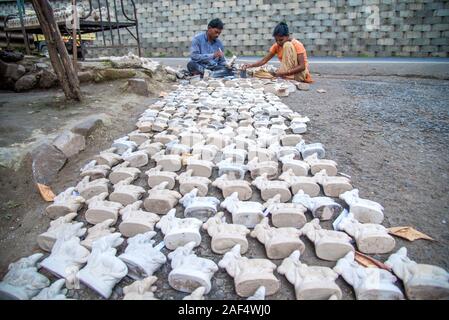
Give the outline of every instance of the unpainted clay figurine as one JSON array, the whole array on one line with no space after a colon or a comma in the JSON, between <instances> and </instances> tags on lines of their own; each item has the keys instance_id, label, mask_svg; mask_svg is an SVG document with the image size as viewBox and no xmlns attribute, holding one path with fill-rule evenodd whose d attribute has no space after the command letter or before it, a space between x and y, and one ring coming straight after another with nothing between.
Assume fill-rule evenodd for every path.
<instances>
[{"instance_id":1,"label":"unpainted clay figurine","mask_svg":"<svg viewBox=\"0 0 449 320\"><path fill-rule=\"evenodd\" d=\"M117 221L119 210L123 208L123 205L117 202L105 200L109 193L104 192L86 201L88 208L85 214L85 217L88 223L95 224L100 223L106 220L111 219L115 222Z\"/></svg>"},{"instance_id":2,"label":"unpainted clay figurine","mask_svg":"<svg viewBox=\"0 0 449 320\"><path fill-rule=\"evenodd\" d=\"M168 249L173 250L190 242L194 242L197 247L201 242L200 228L203 224L201 220L194 218L186 218L182 219L175 217L176 209L171 209L166 215L162 217L160 221L155 226L160 229L164 235L164 241L165 245Z\"/></svg>"},{"instance_id":3,"label":"unpainted clay figurine","mask_svg":"<svg viewBox=\"0 0 449 320\"><path fill-rule=\"evenodd\" d=\"M110 194L109 199L112 201L120 203L124 206L131 204L139 200L146 191L143 187L134 185L131 184L133 178L128 178L121 181L114 185L114 191Z\"/></svg>"},{"instance_id":4,"label":"unpainted clay figurine","mask_svg":"<svg viewBox=\"0 0 449 320\"><path fill-rule=\"evenodd\" d=\"M132 151L132 149L127 149L122 155L123 160L129 163L130 166L133 167L138 168L147 165L149 161L149 156L147 151L143 149L143 150Z\"/></svg>"},{"instance_id":5,"label":"unpainted clay figurine","mask_svg":"<svg viewBox=\"0 0 449 320\"><path fill-rule=\"evenodd\" d=\"M324 194L331 197L337 197L344 192L352 190L353 188L349 179L345 177L339 176L328 176L324 169L317 173L316 173L314 177L319 184L323 186Z\"/></svg>"},{"instance_id":6,"label":"unpainted clay figurine","mask_svg":"<svg viewBox=\"0 0 449 320\"><path fill-rule=\"evenodd\" d=\"M311 169L311 173L314 175L324 169L326 172L328 176L336 176L337 174L337 164L335 161L326 159L319 159L316 153L313 154L305 158L305 162L309 164Z\"/></svg>"},{"instance_id":7,"label":"unpainted clay figurine","mask_svg":"<svg viewBox=\"0 0 449 320\"><path fill-rule=\"evenodd\" d=\"M187 243L183 246L178 247L176 250L168 254L168 257L171 261L172 270L168 276L168 280L171 287L179 291L191 293L196 289L203 286L205 289L204 293L207 294L211 289L211 279L214 273L218 270L218 266L211 260L199 257L191 251L197 245L193 241Z\"/></svg>"},{"instance_id":8,"label":"unpainted clay figurine","mask_svg":"<svg viewBox=\"0 0 449 320\"><path fill-rule=\"evenodd\" d=\"M85 201L85 199L76 191L74 187L70 187L56 196L53 203L46 208L46 212L47 216L51 219L56 219L70 213L77 213ZM89 179L89 177L86 178Z\"/></svg>"},{"instance_id":9,"label":"unpainted clay figurine","mask_svg":"<svg viewBox=\"0 0 449 320\"><path fill-rule=\"evenodd\" d=\"M122 235L126 237L132 237L138 234L143 233L154 230L154 226L160 219L158 215L154 213L145 211L140 209L142 205L143 201L136 201L135 203L131 204L120 210L122 221L119 226L119 229Z\"/></svg>"},{"instance_id":10,"label":"unpainted clay figurine","mask_svg":"<svg viewBox=\"0 0 449 320\"><path fill-rule=\"evenodd\" d=\"M153 276L149 276L141 280L134 281L131 285L125 286L123 289L124 296L123 300L160 300L154 297L154 292L158 289L153 284L157 281L157 277Z\"/></svg>"},{"instance_id":11,"label":"unpainted clay figurine","mask_svg":"<svg viewBox=\"0 0 449 320\"><path fill-rule=\"evenodd\" d=\"M106 165L110 167L111 168L117 164L122 161L122 159L120 155L116 153L117 149L118 148L111 148L101 152L97 155L94 158L94 159L98 165Z\"/></svg>"},{"instance_id":12,"label":"unpainted clay figurine","mask_svg":"<svg viewBox=\"0 0 449 320\"><path fill-rule=\"evenodd\" d=\"M248 181L244 180L239 180L229 179L228 174L224 174L213 181L212 186L216 187L222 190L223 197L225 198L231 195L232 193L237 192L239 200L243 201L251 198L252 194L252 190L251 185Z\"/></svg>"},{"instance_id":13,"label":"unpainted clay figurine","mask_svg":"<svg viewBox=\"0 0 449 320\"><path fill-rule=\"evenodd\" d=\"M413 300L435 300L440 299L445 300L449 299L449 273L441 267L425 264L420 264L410 259L407 255L407 249L403 247L395 253L391 255L385 263L388 266L392 268L395 275L403 281L404 286L407 298Z\"/></svg>"},{"instance_id":14,"label":"unpainted clay figurine","mask_svg":"<svg viewBox=\"0 0 449 320\"><path fill-rule=\"evenodd\" d=\"M250 201L240 201L238 198L238 193L234 192L223 201L220 206L225 209L229 211L232 215L232 220L234 224L242 224L248 228L252 228L256 225L263 219L264 215L263 211L264 209L263 205L258 202Z\"/></svg>"},{"instance_id":15,"label":"unpainted clay figurine","mask_svg":"<svg viewBox=\"0 0 449 320\"><path fill-rule=\"evenodd\" d=\"M136 148L137 150L137 145L135 142L131 141L130 141L128 136L125 136L115 140L114 141L112 145L112 148L116 148L116 151L114 151L120 155L122 155L129 149L131 149L133 152Z\"/></svg>"},{"instance_id":16,"label":"unpainted clay figurine","mask_svg":"<svg viewBox=\"0 0 449 320\"><path fill-rule=\"evenodd\" d=\"M255 179L256 178L265 174L266 174L267 179L271 180L272 179L276 178L278 174L278 162L276 161L263 161L259 162L258 157L255 157L247 163L247 167L251 174L251 178Z\"/></svg>"},{"instance_id":17,"label":"unpainted clay figurine","mask_svg":"<svg viewBox=\"0 0 449 320\"><path fill-rule=\"evenodd\" d=\"M241 249L241 254L243 254L247 251L248 247L248 242L246 236L250 231L244 225L238 224L229 224L225 222L224 212L218 212L215 216L210 218L203 224L202 228L207 231L210 236L212 237L211 244L212 251L219 254L223 254L233 248L237 244L239 244Z\"/></svg>"},{"instance_id":18,"label":"unpainted clay figurine","mask_svg":"<svg viewBox=\"0 0 449 320\"><path fill-rule=\"evenodd\" d=\"M152 158L157 164L157 166L161 166L162 171L168 171L175 172L179 171L182 167L182 157L178 155L174 155L172 154L166 155L164 150L161 151L153 155Z\"/></svg>"},{"instance_id":19,"label":"unpainted clay figurine","mask_svg":"<svg viewBox=\"0 0 449 320\"><path fill-rule=\"evenodd\" d=\"M271 214L271 220L274 226L279 228L286 227L301 228L307 221L305 214L307 210L302 204L298 203L281 203L279 193L272 198L267 201L264 205L266 209L265 214Z\"/></svg>"},{"instance_id":20,"label":"unpainted clay figurine","mask_svg":"<svg viewBox=\"0 0 449 320\"><path fill-rule=\"evenodd\" d=\"M343 217L336 227L339 230L346 232L356 240L358 250L367 254L382 254L390 252L395 248L395 239L389 234L387 229L383 226L379 224L370 224L372 223L363 224L356 220L350 212L346 217Z\"/></svg>"},{"instance_id":21,"label":"unpainted clay figurine","mask_svg":"<svg viewBox=\"0 0 449 320\"><path fill-rule=\"evenodd\" d=\"M269 220L265 217L254 229L250 234L253 237L258 239L261 243L265 245L267 257L271 259L282 259L288 257L293 251L298 250L303 253L305 247L304 243L299 238L301 233L298 229L291 227L276 228L269 226Z\"/></svg>"},{"instance_id":22,"label":"unpainted clay figurine","mask_svg":"<svg viewBox=\"0 0 449 320\"><path fill-rule=\"evenodd\" d=\"M265 287L267 296L276 293L280 288L280 281L275 277L273 273L277 266L268 259L249 259L240 255L240 245L236 244L230 251L229 250L219 262L219 267L224 268L230 276L234 278L235 289L237 294L242 297L248 297L255 294L256 290L261 286Z\"/></svg>"},{"instance_id":23,"label":"unpainted clay figurine","mask_svg":"<svg viewBox=\"0 0 449 320\"><path fill-rule=\"evenodd\" d=\"M182 300L204 300L204 296L206 289L205 287L199 287L193 291L190 295L185 296Z\"/></svg>"},{"instance_id":24,"label":"unpainted clay figurine","mask_svg":"<svg viewBox=\"0 0 449 320\"><path fill-rule=\"evenodd\" d=\"M197 154L190 157L188 157L185 161L186 166L187 164L186 170L192 170L192 174L195 176L205 177L208 178L212 175L212 171L215 166L214 163L208 160L203 160L199 159L200 156L201 155Z\"/></svg>"},{"instance_id":25,"label":"unpainted clay figurine","mask_svg":"<svg viewBox=\"0 0 449 320\"><path fill-rule=\"evenodd\" d=\"M87 248L87 249L92 250L92 245L94 241L100 238L110 234L114 233L116 229L111 225L114 225L116 221L113 219L107 219L91 227L87 230L87 234L86 238L82 241L81 240L81 245L82 245Z\"/></svg>"},{"instance_id":26,"label":"unpainted clay figurine","mask_svg":"<svg viewBox=\"0 0 449 320\"><path fill-rule=\"evenodd\" d=\"M354 189L340 194L339 198L345 201L349 205L350 211L359 222L364 223L370 223L381 224L384 218L383 207L378 203L367 199L363 199L359 197L359 189Z\"/></svg>"},{"instance_id":27,"label":"unpainted clay figurine","mask_svg":"<svg viewBox=\"0 0 449 320\"><path fill-rule=\"evenodd\" d=\"M165 255L153 247L155 241L151 239L157 234L153 231L135 235L127 240L127 246L124 253L118 257L128 265L128 275L133 279L141 279L150 276L162 266L166 261Z\"/></svg>"},{"instance_id":28,"label":"unpainted clay figurine","mask_svg":"<svg viewBox=\"0 0 449 320\"><path fill-rule=\"evenodd\" d=\"M198 196L198 189L194 188L188 193L183 196L179 201L185 208L184 213L184 217L193 217L198 219L204 222L210 217L217 213L217 207L221 202L215 197L202 197Z\"/></svg>"},{"instance_id":29,"label":"unpainted clay figurine","mask_svg":"<svg viewBox=\"0 0 449 320\"><path fill-rule=\"evenodd\" d=\"M113 288L121 279L127 275L128 269L125 263L117 257L115 256L117 251L116 248L123 242L120 233L115 233L103 237L93 242L92 253L88 256L87 265L76 274L76 277L83 283L101 295L103 298L108 299L112 293Z\"/></svg>"},{"instance_id":30,"label":"unpainted clay figurine","mask_svg":"<svg viewBox=\"0 0 449 320\"><path fill-rule=\"evenodd\" d=\"M338 260L336 266L332 269L344 278L344 280L353 287L357 300L403 300L404 297L400 289L393 284L397 281L397 278L387 270L379 268L366 268L357 263L354 259L354 252L348 252L346 256Z\"/></svg>"},{"instance_id":31,"label":"unpainted clay figurine","mask_svg":"<svg viewBox=\"0 0 449 320\"><path fill-rule=\"evenodd\" d=\"M67 237L69 236L60 235L57 239L52 249L51 254L40 263L40 266L51 272L52 274L65 279L70 275L67 271L73 268L79 270L87 261L88 257L90 254L89 250L80 244L80 239L75 236Z\"/></svg>"},{"instance_id":32,"label":"unpainted clay figurine","mask_svg":"<svg viewBox=\"0 0 449 320\"><path fill-rule=\"evenodd\" d=\"M294 195L291 203L300 204L307 208L312 214L314 218L318 218L322 221L329 220L341 213L343 209L342 206L329 197L311 197L307 194L301 189Z\"/></svg>"},{"instance_id":33,"label":"unpainted clay figurine","mask_svg":"<svg viewBox=\"0 0 449 320\"><path fill-rule=\"evenodd\" d=\"M176 191L165 189L168 184L167 182L162 182L158 185L157 185L148 191L148 197L144 201L144 206L147 211L152 212L158 214L166 214L170 210L176 206L178 202L182 197L182 195Z\"/></svg>"},{"instance_id":34,"label":"unpainted clay figurine","mask_svg":"<svg viewBox=\"0 0 449 320\"><path fill-rule=\"evenodd\" d=\"M82 198L84 198L86 201L93 197L101 194L106 192L107 194L109 191L108 187L109 183L109 180L105 178L102 178L91 181L89 176L86 176L78 183L75 189L78 191ZM74 213L74 210L70 211Z\"/></svg>"},{"instance_id":35,"label":"unpainted clay figurine","mask_svg":"<svg viewBox=\"0 0 449 320\"><path fill-rule=\"evenodd\" d=\"M306 144L304 140L301 140L296 146L297 150L301 153L302 158L305 159L315 153L316 153L318 159L320 159L324 158L325 154L324 146L320 143L318 143Z\"/></svg>"},{"instance_id":36,"label":"unpainted clay figurine","mask_svg":"<svg viewBox=\"0 0 449 320\"><path fill-rule=\"evenodd\" d=\"M50 285L50 280L46 277L38 272L36 266L39 260L43 257L43 253L37 253L21 259L8 265L8 271L0 283L0 300L28 300L37 295L41 290Z\"/></svg>"},{"instance_id":37,"label":"unpainted clay figurine","mask_svg":"<svg viewBox=\"0 0 449 320\"><path fill-rule=\"evenodd\" d=\"M176 179L179 176L175 173L170 171L164 171L162 170L162 166L157 166L153 168L152 168L145 172L145 173L148 177L148 183L149 187L153 188L163 182L167 182L166 188L169 189L173 189L175 185Z\"/></svg>"},{"instance_id":38,"label":"unpainted clay figurine","mask_svg":"<svg viewBox=\"0 0 449 320\"><path fill-rule=\"evenodd\" d=\"M138 168L133 167L129 167L129 162L125 161L125 162L115 166L112 170L108 177L110 181L112 184L116 184L121 181L124 180L131 178L131 182L138 178L141 172Z\"/></svg>"},{"instance_id":39,"label":"unpainted clay figurine","mask_svg":"<svg viewBox=\"0 0 449 320\"><path fill-rule=\"evenodd\" d=\"M218 171L218 175L221 176L225 174L231 179L239 180L243 180L245 176L245 174L248 169L246 165L235 163L231 158L227 158L227 159L221 161L217 163Z\"/></svg>"},{"instance_id":40,"label":"unpainted clay figurine","mask_svg":"<svg viewBox=\"0 0 449 320\"><path fill-rule=\"evenodd\" d=\"M253 180L252 185L256 186L261 192L261 196L263 200L267 201L271 198L278 194L280 195L280 202L286 202L290 200L291 196L289 185L287 182L278 180L274 181L267 178L267 174L265 173Z\"/></svg>"},{"instance_id":41,"label":"unpainted clay figurine","mask_svg":"<svg viewBox=\"0 0 449 320\"><path fill-rule=\"evenodd\" d=\"M58 279L48 287L43 289L39 292L40 293L31 299L34 300L69 300L66 296L67 292L67 289L63 288L65 285L65 280L63 279Z\"/></svg>"},{"instance_id":42,"label":"unpainted clay figurine","mask_svg":"<svg viewBox=\"0 0 449 320\"><path fill-rule=\"evenodd\" d=\"M177 178L179 182L179 190L182 195L187 194L195 188L198 190L198 195L203 197L207 195L208 191L208 185L212 182L208 178L199 176L193 176L193 170L191 169L185 172L180 174Z\"/></svg>"},{"instance_id":43,"label":"unpainted clay figurine","mask_svg":"<svg viewBox=\"0 0 449 320\"><path fill-rule=\"evenodd\" d=\"M316 255L321 259L331 261L336 261L345 256L349 252L355 250L351 243L351 238L346 233L338 231L322 229L319 223L319 219L315 218L310 222L306 223L301 230L301 234L307 236L308 239L314 243Z\"/></svg>"},{"instance_id":44,"label":"unpainted clay figurine","mask_svg":"<svg viewBox=\"0 0 449 320\"><path fill-rule=\"evenodd\" d=\"M288 169L288 170L282 173L279 177L279 179L284 181L289 184L292 190L293 195L294 194L298 193L299 190L303 190L307 194L312 197L314 197L318 195L320 191L320 187L317 182L315 177L301 176L296 176L292 169Z\"/></svg>"},{"instance_id":45,"label":"unpainted clay figurine","mask_svg":"<svg viewBox=\"0 0 449 320\"><path fill-rule=\"evenodd\" d=\"M292 170L293 174L296 176L307 176L310 168L309 164L305 161L299 160L294 159L295 155L293 154L289 154L279 159L279 161L283 164L282 168L282 172L286 172L290 170Z\"/></svg>"},{"instance_id":46,"label":"unpainted clay figurine","mask_svg":"<svg viewBox=\"0 0 449 320\"><path fill-rule=\"evenodd\" d=\"M277 269L278 273L285 275L288 281L294 285L297 300L328 300L333 296L335 296L331 299L341 299L342 295L341 290L334 281L338 278L338 274L333 270L331 268L318 266L309 266L300 262L300 251L294 251L290 256L284 259L282 263Z\"/></svg>"},{"instance_id":47,"label":"unpainted clay figurine","mask_svg":"<svg viewBox=\"0 0 449 320\"><path fill-rule=\"evenodd\" d=\"M61 235L81 237L86 233L86 228L83 228L83 222L74 222L73 219L78 215L73 212L59 218L50 222L50 226L48 230L37 237L37 242L40 248L45 251L50 252L57 238Z\"/></svg>"},{"instance_id":48,"label":"unpainted clay figurine","mask_svg":"<svg viewBox=\"0 0 449 320\"><path fill-rule=\"evenodd\" d=\"M134 142L139 146L144 143L150 140L151 136L151 134L144 132L139 131L141 130L136 130L128 134L129 140Z\"/></svg>"},{"instance_id":49,"label":"unpainted clay figurine","mask_svg":"<svg viewBox=\"0 0 449 320\"><path fill-rule=\"evenodd\" d=\"M108 175L111 168L107 165L100 165L96 164L96 160L92 160L82 168L80 169L81 173L80 176L82 177L89 176L91 180L93 180L101 178L106 178Z\"/></svg>"}]
</instances>

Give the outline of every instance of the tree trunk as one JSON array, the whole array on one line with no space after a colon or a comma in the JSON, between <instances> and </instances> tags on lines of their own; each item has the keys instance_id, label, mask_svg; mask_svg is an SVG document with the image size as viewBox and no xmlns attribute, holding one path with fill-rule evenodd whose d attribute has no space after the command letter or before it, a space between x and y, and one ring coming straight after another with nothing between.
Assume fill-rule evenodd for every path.
<instances>
[{"instance_id":1,"label":"tree trunk","mask_svg":"<svg viewBox=\"0 0 449 320\"><path fill-rule=\"evenodd\" d=\"M59 29L55 21L52 8L47 0L32 0L33 5L44 35L46 40L51 62L60 82L67 99L81 100L81 94L78 77L61 36Z\"/></svg>"}]
</instances>

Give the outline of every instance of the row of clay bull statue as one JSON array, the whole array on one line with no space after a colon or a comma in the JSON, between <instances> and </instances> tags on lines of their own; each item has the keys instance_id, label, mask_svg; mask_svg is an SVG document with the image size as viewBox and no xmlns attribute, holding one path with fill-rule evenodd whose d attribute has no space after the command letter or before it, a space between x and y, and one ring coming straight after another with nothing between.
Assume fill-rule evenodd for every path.
<instances>
[{"instance_id":1,"label":"row of clay bull statue","mask_svg":"<svg viewBox=\"0 0 449 320\"><path fill-rule=\"evenodd\" d=\"M191 294L184 299L202 299L212 290L213 276L221 267L233 278L237 295L251 299L262 299L279 291L280 283L274 272L284 275L294 287L297 299L341 299L342 293L335 280L340 276L353 287L358 299L436 299L449 297L449 273L436 266L419 264L409 259L405 247L394 253L384 262L391 270L364 267L355 261L355 250L368 254L385 254L394 251L396 241L381 224L384 218L383 207L374 201L361 198L348 177L339 175L335 161L324 159L325 149L320 143L306 144L300 134L305 132L308 119L292 111L274 95L264 92L262 81L239 79L209 86L184 85L149 107L138 120L136 131L114 141L112 148L101 152L81 169L81 182L58 194L45 213L52 219L49 229L38 237L37 242L40 248L49 255L38 253L10 264L8 272L0 284L0 297L18 299L65 299L67 289L79 289L84 284L108 299L116 286L127 275L136 281L123 289L125 299L155 299L155 273L169 260L172 267L167 280L171 288ZM336 262L335 267L309 266L299 260L305 249L301 236L308 238L314 245L316 255L319 259ZM194 251L202 242L201 230L208 232L212 252L221 256L218 265L212 260L197 256ZM263 244L268 258L248 258L244 256L249 247L248 235ZM37 271L42 267L61 279L50 285L49 279ZM211 186L221 190L223 200L209 195ZM334 219L333 230L324 229L319 222ZM156 229L161 231L164 240L155 246ZM403 281L405 296L396 285L397 277ZM262 201L250 201L258 188ZM76 219L84 207L83 217L91 227ZM182 217L175 215L178 203L182 205ZM140 168L148 166L145 182ZM166 257L160 250L164 247L171 251ZM307 221L306 212L311 212L313 220ZM335 198L346 202L348 211ZM269 259L283 260L278 266Z\"/></svg>"}]
</instances>

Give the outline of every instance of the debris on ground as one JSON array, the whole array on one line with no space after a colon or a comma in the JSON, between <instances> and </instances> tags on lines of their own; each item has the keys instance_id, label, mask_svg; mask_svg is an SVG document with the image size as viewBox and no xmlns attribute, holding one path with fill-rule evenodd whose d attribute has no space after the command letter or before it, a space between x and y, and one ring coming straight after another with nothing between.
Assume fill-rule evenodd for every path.
<instances>
[{"instance_id":1,"label":"debris on ground","mask_svg":"<svg viewBox=\"0 0 449 320\"><path fill-rule=\"evenodd\" d=\"M390 234L406 239L410 241L414 241L420 239L435 241L434 239L427 235L417 230L412 227L407 226L405 227L394 227L388 228Z\"/></svg>"}]
</instances>

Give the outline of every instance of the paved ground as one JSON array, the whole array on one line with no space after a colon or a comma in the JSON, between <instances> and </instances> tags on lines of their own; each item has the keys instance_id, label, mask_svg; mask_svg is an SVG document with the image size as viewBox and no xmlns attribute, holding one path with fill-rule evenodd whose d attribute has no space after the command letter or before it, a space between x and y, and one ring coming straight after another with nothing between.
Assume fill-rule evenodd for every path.
<instances>
[{"instance_id":1,"label":"paved ground","mask_svg":"<svg viewBox=\"0 0 449 320\"><path fill-rule=\"evenodd\" d=\"M449 270L449 162L449 94L447 89L449 81L397 77L317 76L309 92L298 91L284 100L292 109L311 117L309 131L304 137L307 142L321 142L326 146L327 157L338 162L340 171L350 175L355 187L360 189L361 196L380 202L385 208L385 226L413 226L436 239L436 243L420 240L411 243L397 239L397 249L405 245L409 250L410 257L419 262L435 264ZM1 172L0 202L3 206L0 219L0 277L4 274L9 263L19 258L37 251L36 236L48 228L49 220L41 215L47 204L42 201L33 188L29 186L30 178L9 172ZM56 193L76 184L80 167L97 153L110 145L112 140L132 130L138 114L144 110L144 105L135 105L128 111L124 110L111 126L93 136L86 151L70 161L60 173L60 178L52 187ZM208 296L209 299L228 299L239 298L235 295L232 279L221 269L212 280L213 289ZM180 299L185 295L170 288L165 280L170 269L168 264L155 274L158 278L156 296L165 299ZM334 263L322 261L316 258L310 242L304 239L307 248L301 260L310 265L324 265L332 267ZM293 287L282 276L277 274L282 283L280 291L268 299L294 299ZM218 262L221 257L210 252L209 237L203 232L203 242L197 253ZM251 237L249 257L264 256L264 247ZM70 293L73 297L83 299L98 299L97 295L88 289ZM345 299L354 299L351 288L340 278L337 283L343 290ZM115 289L112 299L122 298L122 287L131 282L126 277ZM115 95L115 102L119 103L127 97ZM315 91L319 88L326 89L326 93L320 94ZM143 175L138 183L146 187ZM8 200L19 206L5 206ZM387 255L375 256L384 262ZM218 190L211 190L212 194L216 194ZM124 112L128 118L123 121ZM282 261L274 261L277 265Z\"/></svg>"}]
</instances>

